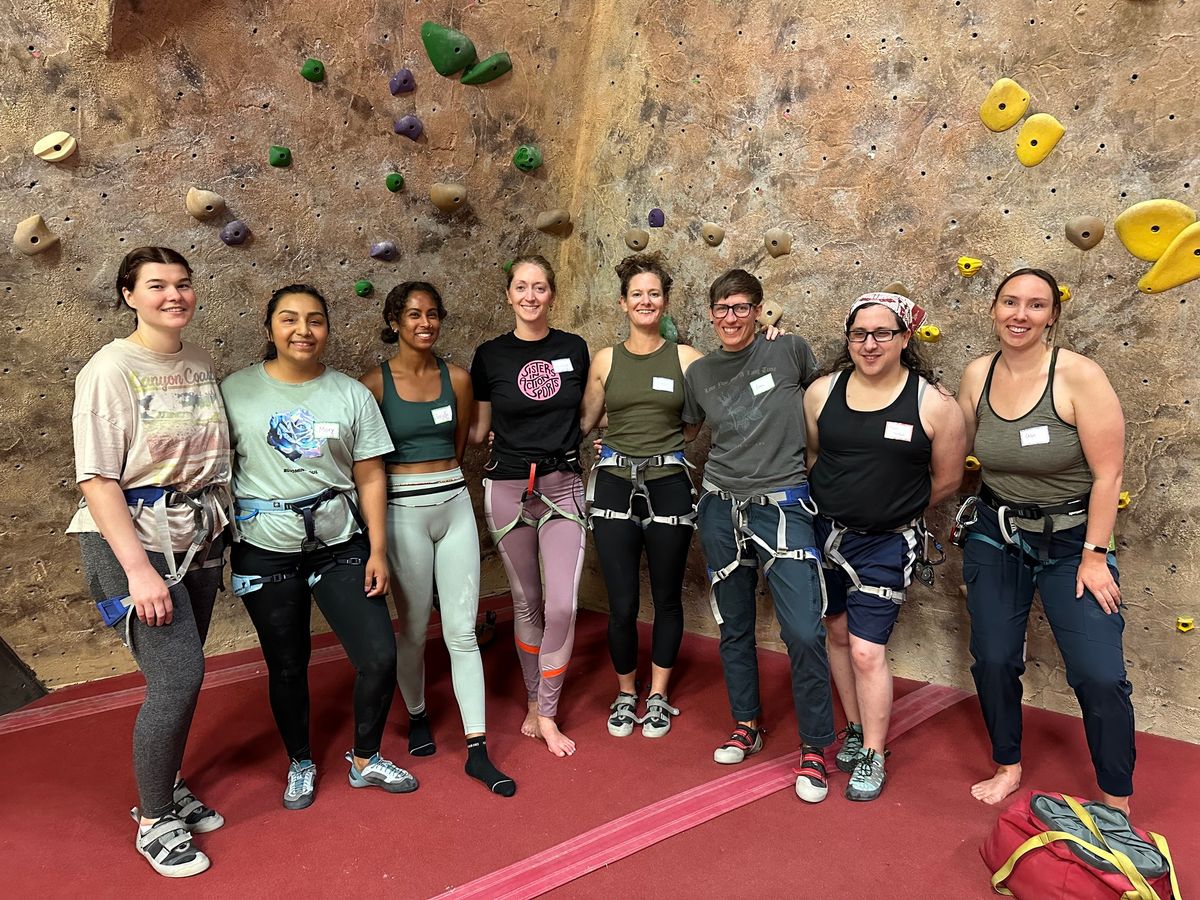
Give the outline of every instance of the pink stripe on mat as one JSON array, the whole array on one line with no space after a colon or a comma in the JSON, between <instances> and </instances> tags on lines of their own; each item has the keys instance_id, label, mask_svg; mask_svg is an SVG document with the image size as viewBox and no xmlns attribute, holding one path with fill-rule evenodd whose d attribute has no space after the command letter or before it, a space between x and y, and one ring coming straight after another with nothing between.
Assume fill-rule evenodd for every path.
<instances>
[{"instance_id":1,"label":"pink stripe on mat","mask_svg":"<svg viewBox=\"0 0 1200 900\"><path fill-rule=\"evenodd\" d=\"M520 900L537 897L582 876L735 809L794 785L795 752L774 760L746 768L665 799L607 823L535 855L441 894L440 898L488 898L492 900ZM963 690L938 685L926 685L895 701L888 739L894 739L942 711L972 695Z\"/></svg>"}]
</instances>

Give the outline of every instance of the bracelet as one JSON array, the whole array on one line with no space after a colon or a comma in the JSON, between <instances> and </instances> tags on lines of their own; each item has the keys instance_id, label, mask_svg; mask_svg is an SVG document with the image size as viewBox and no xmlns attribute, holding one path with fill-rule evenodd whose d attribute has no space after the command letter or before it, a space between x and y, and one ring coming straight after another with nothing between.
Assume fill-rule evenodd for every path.
<instances>
[{"instance_id":1,"label":"bracelet","mask_svg":"<svg viewBox=\"0 0 1200 900\"><path fill-rule=\"evenodd\" d=\"M1109 552L1107 546L1100 546L1084 541L1082 547L1086 550L1098 553L1105 554Z\"/></svg>"}]
</instances>

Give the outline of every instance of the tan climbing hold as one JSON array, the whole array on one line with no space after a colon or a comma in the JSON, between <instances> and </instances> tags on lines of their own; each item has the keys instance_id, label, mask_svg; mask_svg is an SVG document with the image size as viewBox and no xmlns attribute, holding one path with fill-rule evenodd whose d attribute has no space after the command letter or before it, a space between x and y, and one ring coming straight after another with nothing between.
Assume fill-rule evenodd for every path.
<instances>
[{"instance_id":1,"label":"tan climbing hold","mask_svg":"<svg viewBox=\"0 0 1200 900\"><path fill-rule=\"evenodd\" d=\"M1016 157L1025 167L1033 167L1044 161L1064 134L1066 130L1054 116L1044 113L1037 113L1026 119L1019 132L1016 147Z\"/></svg>"},{"instance_id":2,"label":"tan climbing hold","mask_svg":"<svg viewBox=\"0 0 1200 900\"><path fill-rule=\"evenodd\" d=\"M1168 247L1182 231L1197 220L1196 212L1190 207L1177 201L1168 199L1152 199L1133 205L1121 213L1114 222L1117 235L1130 253L1138 258L1153 262L1163 256Z\"/></svg>"},{"instance_id":3,"label":"tan climbing hold","mask_svg":"<svg viewBox=\"0 0 1200 900\"><path fill-rule=\"evenodd\" d=\"M225 208L225 202L222 196L212 191L191 187L188 192L185 199L185 205L188 213L194 217L202 220L221 213Z\"/></svg>"},{"instance_id":4,"label":"tan climbing hold","mask_svg":"<svg viewBox=\"0 0 1200 900\"><path fill-rule=\"evenodd\" d=\"M36 214L22 221L17 225L13 238L13 247L26 255L35 255L50 249L59 243L59 237L51 232L41 216Z\"/></svg>"},{"instance_id":5,"label":"tan climbing hold","mask_svg":"<svg viewBox=\"0 0 1200 900\"><path fill-rule=\"evenodd\" d=\"M715 247L721 244L725 234L725 230L720 226L711 222L702 224L701 235L705 243L711 247Z\"/></svg>"},{"instance_id":6,"label":"tan climbing hold","mask_svg":"<svg viewBox=\"0 0 1200 900\"><path fill-rule=\"evenodd\" d=\"M625 243L631 249L638 251L643 250L648 246L649 238L649 234L645 229L634 228L628 230L624 236Z\"/></svg>"},{"instance_id":7,"label":"tan climbing hold","mask_svg":"<svg viewBox=\"0 0 1200 900\"><path fill-rule=\"evenodd\" d=\"M959 585L959 593L965 600L968 596L968 590L966 584Z\"/></svg>"},{"instance_id":8,"label":"tan climbing hold","mask_svg":"<svg viewBox=\"0 0 1200 900\"><path fill-rule=\"evenodd\" d=\"M781 305L773 301L764 301L762 305L761 311L756 320L760 326L765 327L776 325L783 315L783 309Z\"/></svg>"},{"instance_id":9,"label":"tan climbing hold","mask_svg":"<svg viewBox=\"0 0 1200 900\"><path fill-rule=\"evenodd\" d=\"M957 267L960 273L964 277L972 277L978 273L982 268L983 264L980 259L963 256L957 260Z\"/></svg>"},{"instance_id":10,"label":"tan climbing hold","mask_svg":"<svg viewBox=\"0 0 1200 900\"><path fill-rule=\"evenodd\" d=\"M905 284L898 282L893 282L882 288L882 292L895 294L906 297L911 298L909 289Z\"/></svg>"},{"instance_id":11,"label":"tan climbing hold","mask_svg":"<svg viewBox=\"0 0 1200 900\"><path fill-rule=\"evenodd\" d=\"M1081 216L1073 219L1066 223L1065 230L1067 239L1074 245L1083 250L1089 250L1098 244L1105 234L1105 225L1101 219L1091 216Z\"/></svg>"},{"instance_id":12,"label":"tan climbing hold","mask_svg":"<svg viewBox=\"0 0 1200 900\"><path fill-rule=\"evenodd\" d=\"M1001 78L993 84L981 106L979 113L982 121L992 132L1004 132L1017 123L1027 110L1030 100L1030 94L1015 81L1008 78Z\"/></svg>"},{"instance_id":13,"label":"tan climbing hold","mask_svg":"<svg viewBox=\"0 0 1200 900\"><path fill-rule=\"evenodd\" d=\"M35 143L33 151L36 156L48 162L57 162L67 159L77 150L77 141L69 132L60 131L49 134Z\"/></svg>"},{"instance_id":14,"label":"tan climbing hold","mask_svg":"<svg viewBox=\"0 0 1200 900\"><path fill-rule=\"evenodd\" d=\"M774 228L767 231L764 235L764 246L771 257L776 258L790 253L792 242L791 235L779 228Z\"/></svg>"},{"instance_id":15,"label":"tan climbing hold","mask_svg":"<svg viewBox=\"0 0 1200 900\"><path fill-rule=\"evenodd\" d=\"M546 233L559 234L569 229L571 222L571 215L566 209L554 208L538 214L535 223L537 229Z\"/></svg>"},{"instance_id":16,"label":"tan climbing hold","mask_svg":"<svg viewBox=\"0 0 1200 900\"><path fill-rule=\"evenodd\" d=\"M443 183L439 182L432 185L430 189L430 197L435 206L441 210L447 212L453 211L461 207L466 198L466 190L464 186L454 183Z\"/></svg>"},{"instance_id":17,"label":"tan climbing hold","mask_svg":"<svg viewBox=\"0 0 1200 900\"><path fill-rule=\"evenodd\" d=\"M1157 293L1177 287L1200 277L1200 222L1195 222L1184 229L1177 235L1160 258L1138 282L1139 290L1145 293Z\"/></svg>"}]
</instances>

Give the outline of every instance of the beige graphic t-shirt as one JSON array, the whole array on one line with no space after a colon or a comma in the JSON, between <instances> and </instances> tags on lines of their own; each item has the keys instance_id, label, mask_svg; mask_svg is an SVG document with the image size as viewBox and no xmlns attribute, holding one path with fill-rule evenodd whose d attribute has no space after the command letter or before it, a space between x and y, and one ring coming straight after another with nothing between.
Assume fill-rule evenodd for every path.
<instances>
[{"instance_id":1,"label":"beige graphic t-shirt","mask_svg":"<svg viewBox=\"0 0 1200 900\"><path fill-rule=\"evenodd\" d=\"M98 475L117 480L123 489L162 485L188 494L214 484L227 487L204 495L212 516L214 536L227 524L226 508L231 469L229 430L210 354L187 341L177 353L157 353L127 339L117 339L99 350L77 375L73 422L77 483ZM194 528L193 511L182 504L167 510L173 549L187 550ZM152 512L148 509L134 515L135 527L144 547L153 552L161 552ZM87 507L81 505L67 529L68 533L99 531Z\"/></svg>"}]
</instances>

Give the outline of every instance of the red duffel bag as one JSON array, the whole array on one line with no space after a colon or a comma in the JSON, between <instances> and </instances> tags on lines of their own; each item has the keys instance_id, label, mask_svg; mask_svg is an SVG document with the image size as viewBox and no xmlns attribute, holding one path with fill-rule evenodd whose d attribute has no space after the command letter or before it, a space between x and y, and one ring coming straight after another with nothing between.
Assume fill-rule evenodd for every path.
<instances>
[{"instance_id":1,"label":"red duffel bag","mask_svg":"<svg viewBox=\"0 0 1200 900\"><path fill-rule=\"evenodd\" d=\"M1081 801L1066 795L1032 792L1004 812L979 852L992 875L991 882L995 892L1023 900L1181 900L1167 842L1162 836L1133 827L1123 812L1100 803Z\"/></svg>"}]
</instances>

